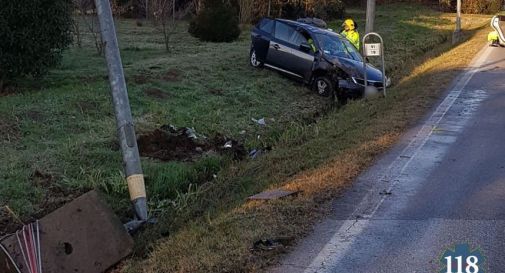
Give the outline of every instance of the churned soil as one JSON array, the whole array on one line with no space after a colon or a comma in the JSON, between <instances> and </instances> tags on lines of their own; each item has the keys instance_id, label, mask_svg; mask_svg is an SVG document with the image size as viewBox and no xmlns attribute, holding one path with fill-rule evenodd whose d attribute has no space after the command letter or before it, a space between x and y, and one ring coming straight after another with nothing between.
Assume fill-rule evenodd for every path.
<instances>
[{"instance_id":1,"label":"churned soil","mask_svg":"<svg viewBox=\"0 0 505 273\"><path fill-rule=\"evenodd\" d=\"M188 128L182 128L178 129L168 126L161 126L163 127L147 133L139 135L138 140L139 149L141 156L148 157L164 161L191 161L205 154L212 153L226 154L231 156L237 160L244 158L247 154L243 145L236 141L223 136L216 136L210 139L202 136L196 136L194 132Z\"/></svg>"}]
</instances>

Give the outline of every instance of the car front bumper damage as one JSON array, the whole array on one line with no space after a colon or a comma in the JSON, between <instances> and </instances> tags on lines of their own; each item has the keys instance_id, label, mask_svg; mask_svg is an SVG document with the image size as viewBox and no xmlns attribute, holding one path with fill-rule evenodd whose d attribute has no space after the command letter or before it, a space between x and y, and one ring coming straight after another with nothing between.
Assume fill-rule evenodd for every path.
<instances>
[{"instance_id":1,"label":"car front bumper damage","mask_svg":"<svg viewBox=\"0 0 505 273\"><path fill-rule=\"evenodd\" d=\"M364 80L359 78L352 77L348 79L339 79L338 81L338 85L340 89L344 90L349 93L356 94L363 94L364 90ZM372 86L376 88L380 91L383 90L383 82L381 81L376 81L368 80L368 86ZM391 85L391 79L387 77L386 78L386 87L390 87Z\"/></svg>"}]
</instances>

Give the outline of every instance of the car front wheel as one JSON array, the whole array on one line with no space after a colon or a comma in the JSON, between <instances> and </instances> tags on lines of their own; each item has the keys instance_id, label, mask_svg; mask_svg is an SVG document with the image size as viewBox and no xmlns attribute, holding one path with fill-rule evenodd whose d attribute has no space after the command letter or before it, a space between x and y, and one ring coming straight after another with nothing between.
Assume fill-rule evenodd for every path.
<instances>
[{"instance_id":1,"label":"car front wheel","mask_svg":"<svg viewBox=\"0 0 505 273\"><path fill-rule=\"evenodd\" d=\"M314 82L314 86L313 87L316 92L321 96L328 97L333 96L334 92L334 87L332 82L329 78L325 76L320 76L322 77L317 77Z\"/></svg>"},{"instance_id":2,"label":"car front wheel","mask_svg":"<svg viewBox=\"0 0 505 273\"><path fill-rule=\"evenodd\" d=\"M251 48L250 58L250 62L251 66L256 67L254 68L259 68L263 66L263 64L262 62L258 60L257 54L254 48L252 50Z\"/></svg>"}]
</instances>

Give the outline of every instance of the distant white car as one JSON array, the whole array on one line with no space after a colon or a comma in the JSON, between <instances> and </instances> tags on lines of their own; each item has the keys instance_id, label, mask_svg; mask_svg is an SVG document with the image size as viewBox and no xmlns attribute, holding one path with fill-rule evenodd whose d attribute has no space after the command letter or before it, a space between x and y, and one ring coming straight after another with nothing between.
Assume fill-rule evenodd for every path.
<instances>
[{"instance_id":1,"label":"distant white car","mask_svg":"<svg viewBox=\"0 0 505 273\"><path fill-rule=\"evenodd\" d=\"M491 21L491 27L497 32L498 36L498 44L505 47L505 16L501 15L496 15L498 16L494 16Z\"/></svg>"}]
</instances>

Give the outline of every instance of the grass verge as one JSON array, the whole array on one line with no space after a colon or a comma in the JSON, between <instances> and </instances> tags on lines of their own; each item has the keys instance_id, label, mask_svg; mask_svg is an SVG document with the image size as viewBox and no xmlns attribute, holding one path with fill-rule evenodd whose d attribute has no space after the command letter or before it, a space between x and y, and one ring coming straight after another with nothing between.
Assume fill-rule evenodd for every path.
<instances>
[{"instance_id":1,"label":"grass verge","mask_svg":"<svg viewBox=\"0 0 505 273\"><path fill-rule=\"evenodd\" d=\"M457 75L465 69L470 59L461 56L473 56L484 46L487 30L482 28L467 33L469 40L452 49L448 39L410 62L413 66L404 65L409 73L390 92L387 98L355 101L340 109L335 109L316 123L302 126L293 126L281 134L273 150L260 161L234 164L230 169L220 173L221 178L198 194L198 200L194 200L193 209L206 207L201 218L191 218L184 227L167 238L157 242L148 259L142 262L132 261L124 268L128 272L260 272L278 259L280 254L310 230L313 222L329 212L329 202L340 194L353 180L357 175L371 164L377 156L392 146L406 129L429 109ZM268 188L280 188L302 192L298 196L267 202L243 202L246 195ZM269 251L253 250L253 243L263 239L275 239L282 242L283 246Z\"/></svg>"},{"instance_id":2,"label":"grass verge","mask_svg":"<svg viewBox=\"0 0 505 273\"><path fill-rule=\"evenodd\" d=\"M467 59L448 60L445 54L420 67L416 65L451 49L447 43L453 26L450 15L439 13L419 5L400 5L382 5L378 12L377 29L386 39L388 70L394 79L404 78L387 99L352 102L343 108L328 111L324 100L316 96L304 87L269 70L255 70L247 65L249 38L246 30L237 42L225 44L203 43L188 36L184 22L174 35L170 52L165 52L162 38L152 26L136 26L134 21L118 20L119 41L122 52L132 107L139 133L147 132L166 124L195 128L197 132L210 136L221 134L243 142L247 149L272 147L271 151L253 160L234 161L230 157L213 154L192 160L163 162L146 158L142 162L146 173L151 211L161 222L138 235L136 252L131 260L127 261L123 271L139 272L255 272L276 258L273 254L248 250L256 239L284 237L286 242L299 237L309 230L312 221L327 212L326 201L332 198L379 154L392 144L405 127L428 107L441 89L466 63ZM115 143L114 120L111 109L105 67L102 57L96 55L91 33L84 33L83 48L72 48L65 53L62 65L43 80L29 80L19 86L19 93L0 98L0 206L7 205L25 221L39 217L73 199L77 194L91 188L96 188L106 193L109 203L124 220L130 215L126 187L121 172L120 154ZM268 188L281 186L304 191L298 197L266 203L244 203L245 197ZM488 17L468 16L464 28L475 32L477 27L487 23ZM460 54L473 55L472 49L480 40L472 40L457 49ZM15 227L4 223L4 212L0 210L0 233L12 231ZM363 26L364 12L353 9L350 14ZM267 127L258 127L250 118L267 117ZM338 29L339 22L331 22L333 28Z\"/></svg>"}]
</instances>

